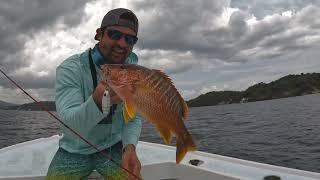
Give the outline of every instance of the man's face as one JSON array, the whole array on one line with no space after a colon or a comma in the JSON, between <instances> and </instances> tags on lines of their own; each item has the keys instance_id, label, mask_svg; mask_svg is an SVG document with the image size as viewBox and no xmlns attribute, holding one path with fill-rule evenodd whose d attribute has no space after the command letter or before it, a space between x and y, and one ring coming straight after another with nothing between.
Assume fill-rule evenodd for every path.
<instances>
[{"instance_id":1,"label":"man's face","mask_svg":"<svg viewBox=\"0 0 320 180\"><path fill-rule=\"evenodd\" d=\"M120 32L126 35L130 35L134 36L137 34L131 29L126 27L120 26L110 26L105 29L102 33L102 37L100 38L99 47L104 57L110 59L113 63L118 64L122 64L131 52L133 48L134 45L130 44L127 43L124 36L122 36L119 40L115 40L108 36L108 30L115 30Z\"/></svg>"}]
</instances>

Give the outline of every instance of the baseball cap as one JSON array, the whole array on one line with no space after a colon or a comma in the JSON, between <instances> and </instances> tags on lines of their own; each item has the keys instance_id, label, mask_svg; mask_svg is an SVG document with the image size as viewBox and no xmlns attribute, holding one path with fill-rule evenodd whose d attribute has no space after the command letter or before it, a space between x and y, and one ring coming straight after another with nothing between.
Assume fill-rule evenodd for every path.
<instances>
[{"instance_id":1,"label":"baseball cap","mask_svg":"<svg viewBox=\"0 0 320 180\"><path fill-rule=\"evenodd\" d=\"M131 10L123 8L118 8L116 9L110 10L104 17L101 23L101 24L100 28L104 28L106 27L115 25L127 27L131 29L137 34L138 32L138 20L136 16ZM97 39L97 34L95 37L96 41Z\"/></svg>"}]
</instances>

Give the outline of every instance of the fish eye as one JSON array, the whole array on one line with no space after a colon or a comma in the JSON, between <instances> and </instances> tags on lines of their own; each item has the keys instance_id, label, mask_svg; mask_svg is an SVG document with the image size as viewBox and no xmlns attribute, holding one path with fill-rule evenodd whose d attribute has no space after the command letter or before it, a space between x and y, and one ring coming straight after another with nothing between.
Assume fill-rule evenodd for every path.
<instances>
[{"instance_id":1,"label":"fish eye","mask_svg":"<svg viewBox=\"0 0 320 180\"><path fill-rule=\"evenodd\" d=\"M121 80L121 78L125 78L126 75L125 72L121 71L118 73L118 76Z\"/></svg>"}]
</instances>

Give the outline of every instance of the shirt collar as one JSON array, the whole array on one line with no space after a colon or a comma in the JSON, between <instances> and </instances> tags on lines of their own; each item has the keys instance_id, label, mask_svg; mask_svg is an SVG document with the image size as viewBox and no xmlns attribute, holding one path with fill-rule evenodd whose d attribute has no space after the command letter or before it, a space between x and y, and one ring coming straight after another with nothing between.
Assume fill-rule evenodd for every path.
<instances>
[{"instance_id":1,"label":"shirt collar","mask_svg":"<svg viewBox=\"0 0 320 180\"><path fill-rule=\"evenodd\" d=\"M110 64L110 61L109 61L103 57L103 55L100 50L98 46L98 44L96 44L94 48L92 50L92 57L94 64L98 66L100 68L101 65L106 64Z\"/></svg>"}]
</instances>

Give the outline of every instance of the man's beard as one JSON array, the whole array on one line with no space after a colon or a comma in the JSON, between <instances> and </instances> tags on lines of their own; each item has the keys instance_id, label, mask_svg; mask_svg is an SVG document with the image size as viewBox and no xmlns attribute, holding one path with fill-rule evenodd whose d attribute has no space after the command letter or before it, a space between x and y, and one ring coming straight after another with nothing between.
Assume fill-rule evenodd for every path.
<instances>
[{"instance_id":1,"label":"man's beard","mask_svg":"<svg viewBox=\"0 0 320 180\"><path fill-rule=\"evenodd\" d=\"M108 61L115 64L120 64L124 63L128 55L129 54L127 49L119 47L120 46L114 46L110 47L106 45L104 45L103 48L107 51L106 55L108 56L104 57L106 59L107 63Z\"/></svg>"}]
</instances>

